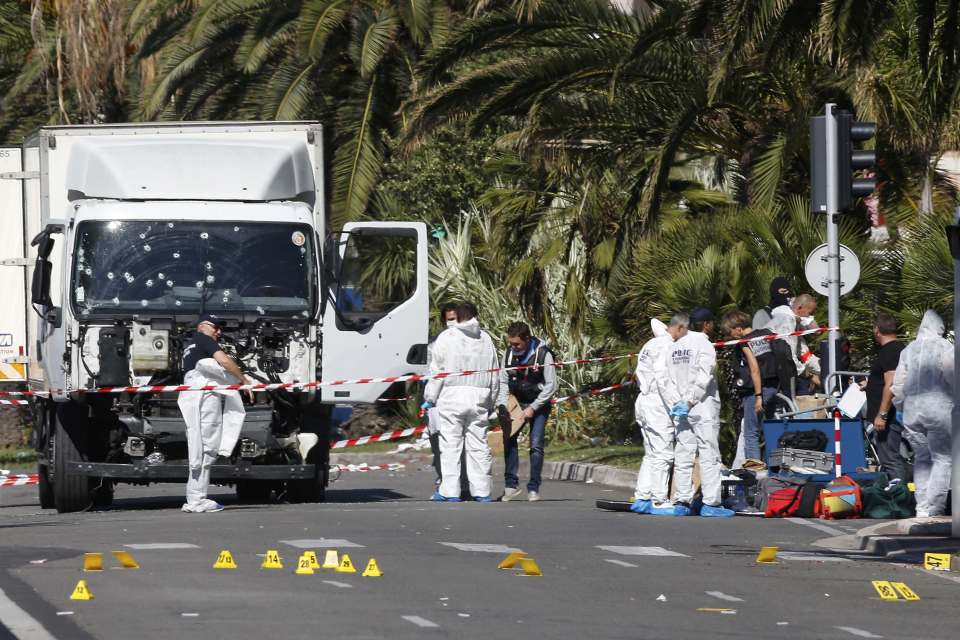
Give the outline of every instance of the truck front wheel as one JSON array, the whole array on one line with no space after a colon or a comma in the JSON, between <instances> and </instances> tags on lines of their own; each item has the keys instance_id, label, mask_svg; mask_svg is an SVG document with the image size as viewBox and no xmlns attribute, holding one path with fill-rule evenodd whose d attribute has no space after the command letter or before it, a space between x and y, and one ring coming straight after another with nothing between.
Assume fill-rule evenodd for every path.
<instances>
[{"instance_id":1,"label":"truck front wheel","mask_svg":"<svg viewBox=\"0 0 960 640\"><path fill-rule=\"evenodd\" d=\"M76 402L71 401L66 403L58 403L55 408L54 417L52 466L54 471L53 478L53 495L56 508L59 513L80 511L91 507L92 499L88 478L68 469L68 462L85 461L86 432L88 425L86 406Z\"/></svg>"}]
</instances>

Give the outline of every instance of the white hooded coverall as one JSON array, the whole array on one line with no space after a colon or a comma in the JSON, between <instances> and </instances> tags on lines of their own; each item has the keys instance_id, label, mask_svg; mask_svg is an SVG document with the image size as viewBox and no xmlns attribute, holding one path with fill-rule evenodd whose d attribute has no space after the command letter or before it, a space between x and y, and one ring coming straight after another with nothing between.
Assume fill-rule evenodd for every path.
<instances>
[{"instance_id":1,"label":"white hooded coverall","mask_svg":"<svg viewBox=\"0 0 960 640\"><path fill-rule=\"evenodd\" d=\"M716 355L713 345L704 333L689 331L684 337L673 343L667 358L667 378L663 396L666 407L673 407L677 402L686 401L690 407L688 416L677 420L674 477L676 490L675 501L688 503L692 502L694 490L692 474L695 460L699 452L701 483L704 505L721 506L721 462L718 443L720 403L719 390L715 377Z\"/></svg>"},{"instance_id":2,"label":"white hooded coverall","mask_svg":"<svg viewBox=\"0 0 960 640\"><path fill-rule=\"evenodd\" d=\"M466 453L467 476L471 495L476 498L491 496L492 455L487 440L489 417L499 390L499 376L495 373L478 373L472 375L430 379L424 391L424 400L436 404L436 420L440 436L441 474L440 494L447 498L458 498L460 494L460 466L462 452ZM476 318L454 325L442 333L434 343L430 372L484 371L499 368L498 354L490 336L481 329Z\"/></svg>"},{"instance_id":3,"label":"white hooded coverall","mask_svg":"<svg viewBox=\"0 0 960 640\"><path fill-rule=\"evenodd\" d=\"M902 351L892 387L894 406L903 412L904 436L915 452L914 477L916 486L917 516L924 517L945 514L947 493L950 488L952 460L951 415L953 406L954 346L943 337L944 323L935 311L929 310L924 314L916 339Z\"/></svg>"},{"instance_id":4,"label":"white hooded coverall","mask_svg":"<svg viewBox=\"0 0 960 640\"><path fill-rule=\"evenodd\" d=\"M654 337L645 343L640 352L635 374L639 393L635 403L635 416L642 429L644 444L644 454L637 480L635 498L642 500L652 500L658 503L669 502L669 475L674 459L675 428L669 410L662 397L660 387L666 377L666 356L674 342L662 322L653 318L651 325Z\"/></svg>"},{"instance_id":5,"label":"white hooded coverall","mask_svg":"<svg viewBox=\"0 0 960 640\"><path fill-rule=\"evenodd\" d=\"M211 467L218 455L230 456L240 435L245 415L244 405L238 391L187 391L179 394L178 404L186 424L189 472L186 488L186 504L192 506L199 506L207 497ZM205 358L198 361L194 369L185 373L184 384L192 386L230 385L238 382L213 358Z\"/></svg>"}]
</instances>

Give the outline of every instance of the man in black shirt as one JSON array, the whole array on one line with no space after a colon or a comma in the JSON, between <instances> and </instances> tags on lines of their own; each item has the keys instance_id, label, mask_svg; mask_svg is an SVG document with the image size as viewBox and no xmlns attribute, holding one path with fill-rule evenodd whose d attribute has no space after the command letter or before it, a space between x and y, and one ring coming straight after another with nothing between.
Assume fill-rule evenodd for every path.
<instances>
[{"instance_id":1,"label":"man in black shirt","mask_svg":"<svg viewBox=\"0 0 960 640\"><path fill-rule=\"evenodd\" d=\"M189 470L186 491L186 502L181 509L186 513L219 512L223 507L207 497L211 468L218 457L229 457L239 437L245 414L242 401L237 391L186 391L179 394L178 405L185 420ZM200 317L196 334L183 352L184 385L193 386L249 384L248 380L238 365L221 349L218 340L221 330L217 317L207 314ZM248 396L252 399L252 392L248 390Z\"/></svg>"},{"instance_id":2,"label":"man in black shirt","mask_svg":"<svg viewBox=\"0 0 960 640\"><path fill-rule=\"evenodd\" d=\"M872 425L872 438L881 466L891 479L907 480L907 464L900 452L903 427L897 422L893 405L892 385L895 372L899 362L901 352L906 346L897 340L897 322L890 314L879 313L876 318L873 329L875 339L879 346L876 358L871 368L866 386L867 404L867 419Z\"/></svg>"}]
</instances>

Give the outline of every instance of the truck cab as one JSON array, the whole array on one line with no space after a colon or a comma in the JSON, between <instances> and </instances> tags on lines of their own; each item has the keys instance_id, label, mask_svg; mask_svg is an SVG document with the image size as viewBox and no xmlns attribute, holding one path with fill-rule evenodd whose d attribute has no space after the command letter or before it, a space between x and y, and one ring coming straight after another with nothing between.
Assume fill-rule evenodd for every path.
<instances>
[{"instance_id":1,"label":"truck cab","mask_svg":"<svg viewBox=\"0 0 960 640\"><path fill-rule=\"evenodd\" d=\"M143 392L143 387L181 385L183 376L181 357L201 314L214 314L224 326L220 346L257 382L285 385L248 401L241 437L230 463L213 466L212 482L235 485L241 500L262 501L275 489L293 500L322 500L328 480L330 410L333 404L372 402L386 390L388 383L326 386L315 382L424 372L428 314L426 230L422 223L352 223L330 234L325 216L321 127L316 123L265 123L189 123L45 127L27 139L19 153L21 169L3 175L22 184L22 202L6 211L22 211L26 297L36 313L26 330L29 387L42 394L36 401L39 489L42 506L68 512L110 502L114 483L185 482L187 475L185 427L174 392Z\"/></svg>"}]
</instances>

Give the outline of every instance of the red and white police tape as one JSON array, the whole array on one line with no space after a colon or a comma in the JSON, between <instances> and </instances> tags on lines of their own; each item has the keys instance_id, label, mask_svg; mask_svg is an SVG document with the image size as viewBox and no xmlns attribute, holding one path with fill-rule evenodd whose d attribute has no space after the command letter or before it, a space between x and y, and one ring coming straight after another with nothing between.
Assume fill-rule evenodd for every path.
<instances>
[{"instance_id":1,"label":"red and white police tape","mask_svg":"<svg viewBox=\"0 0 960 640\"><path fill-rule=\"evenodd\" d=\"M30 485L36 485L38 482L38 474L14 474L12 475L0 475L0 488L15 486Z\"/></svg>"},{"instance_id":2,"label":"red and white police tape","mask_svg":"<svg viewBox=\"0 0 960 640\"><path fill-rule=\"evenodd\" d=\"M402 463L394 463L374 465L368 465L365 463L361 463L357 465L353 464L343 465L334 465L342 472L367 472L380 470L391 471L396 471L405 468L406 465Z\"/></svg>"},{"instance_id":3,"label":"red and white police tape","mask_svg":"<svg viewBox=\"0 0 960 640\"><path fill-rule=\"evenodd\" d=\"M205 385L201 386L179 385L160 385L105 387L90 389L77 389L59 390L63 393L107 394L120 393L142 394L149 393L178 393L192 391L220 391L233 390L270 391L284 389L301 391L326 387L380 383L413 382L488 374L537 368L537 365L519 365L514 367L502 367L479 370L469 370L453 372L442 372L434 374L411 374L396 376L359 378L343 380L298 382L292 383L261 383L246 385ZM740 339L713 343L715 347L720 348L745 344L757 341L770 341L787 337L796 337L827 332L831 328L815 328L806 330L779 334L772 334L750 339ZM546 366L559 367L602 363L637 357L636 353L576 359L558 362ZM0 397L35 396L48 396L52 391L24 391L14 392L0 391Z\"/></svg>"}]
</instances>

